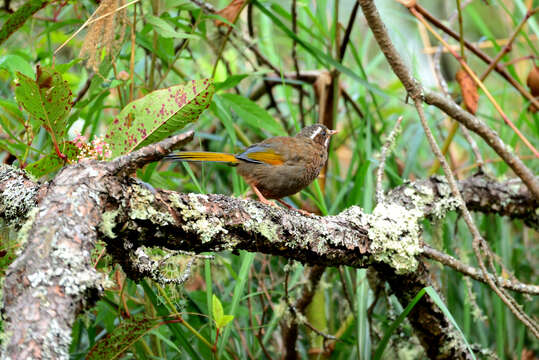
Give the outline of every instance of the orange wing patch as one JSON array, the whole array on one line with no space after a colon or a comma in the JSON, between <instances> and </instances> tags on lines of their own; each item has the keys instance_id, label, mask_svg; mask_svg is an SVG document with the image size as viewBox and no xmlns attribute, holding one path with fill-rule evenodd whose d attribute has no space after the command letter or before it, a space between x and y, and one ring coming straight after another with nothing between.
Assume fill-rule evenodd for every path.
<instances>
[{"instance_id":1,"label":"orange wing patch","mask_svg":"<svg viewBox=\"0 0 539 360\"><path fill-rule=\"evenodd\" d=\"M250 152L246 154L245 155L246 158L253 160L261 162L272 165L281 165L284 163L283 159L281 155L277 154L271 149L266 149L268 150Z\"/></svg>"}]
</instances>

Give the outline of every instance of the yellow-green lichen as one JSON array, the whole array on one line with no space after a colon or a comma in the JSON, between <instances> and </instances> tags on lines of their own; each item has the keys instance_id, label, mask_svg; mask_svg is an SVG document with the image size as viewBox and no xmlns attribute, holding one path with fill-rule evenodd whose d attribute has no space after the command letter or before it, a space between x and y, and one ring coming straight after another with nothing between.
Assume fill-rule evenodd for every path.
<instances>
[{"instance_id":1,"label":"yellow-green lichen","mask_svg":"<svg viewBox=\"0 0 539 360\"><path fill-rule=\"evenodd\" d=\"M381 203L374 210L372 214L366 214L366 221L369 225L368 235L371 241L370 249L376 261L388 263L398 274L412 272L417 268L418 262L415 256L422 252L419 242L421 231L418 221L421 217L422 213L415 209L407 210L402 205Z\"/></svg>"},{"instance_id":2,"label":"yellow-green lichen","mask_svg":"<svg viewBox=\"0 0 539 360\"><path fill-rule=\"evenodd\" d=\"M245 209L250 217L243 225L244 229L251 232L258 233L265 238L271 241L277 239L279 226L278 226L273 222L269 219L266 219L266 212L259 208L256 204L251 201L245 200Z\"/></svg>"},{"instance_id":3,"label":"yellow-green lichen","mask_svg":"<svg viewBox=\"0 0 539 360\"><path fill-rule=\"evenodd\" d=\"M109 238L113 239L116 238L116 234L114 234L113 230L116 225L115 219L119 212L119 210L110 210L112 211L107 211L102 214L102 220L99 226L102 233Z\"/></svg>"},{"instance_id":4,"label":"yellow-green lichen","mask_svg":"<svg viewBox=\"0 0 539 360\"><path fill-rule=\"evenodd\" d=\"M194 231L200 235L201 242L204 243L210 242L216 236L220 234L224 235L228 234L228 230L223 225L222 220L217 217L209 215L206 204L210 203L208 196L200 194L188 194L189 199L188 203L183 202L177 195L173 194L170 198L172 205L178 209L182 217L187 221L180 225L186 231Z\"/></svg>"},{"instance_id":5,"label":"yellow-green lichen","mask_svg":"<svg viewBox=\"0 0 539 360\"><path fill-rule=\"evenodd\" d=\"M158 211L155 207L154 200L155 198L151 191L139 185L133 185L132 189L134 194L130 197L130 218L137 220L149 220L153 223L162 226L172 224L175 222L171 214L167 211Z\"/></svg>"},{"instance_id":6,"label":"yellow-green lichen","mask_svg":"<svg viewBox=\"0 0 539 360\"><path fill-rule=\"evenodd\" d=\"M28 234L32 227L34 223L35 218L37 215L39 211L39 207L35 207L31 209L27 215L27 219L21 227L17 233L17 241L21 246L19 246L19 253L23 251L24 246L21 245L25 244L28 237Z\"/></svg>"}]
</instances>

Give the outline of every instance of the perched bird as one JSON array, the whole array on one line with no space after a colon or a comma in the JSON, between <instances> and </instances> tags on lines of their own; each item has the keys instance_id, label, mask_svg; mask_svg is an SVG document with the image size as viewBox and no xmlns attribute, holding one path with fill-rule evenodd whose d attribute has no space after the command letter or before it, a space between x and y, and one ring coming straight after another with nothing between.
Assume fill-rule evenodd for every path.
<instances>
[{"instance_id":1,"label":"perched bird","mask_svg":"<svg viewBox=\"0 0 539 360\"><path fill-rule=\"evenodd\" d=\"M273 137L252 145L239 154L233 154L213 152L180 152L169 155L165 159L183 161L195 161L224 162L237 167L238 172L252 188L263 204L275 205L266 199L275 199L290 208L281 198L295 194L310 184L319 174L326 162L330 137L338 131L328 129L325 125L317 124L303 128L295 137Z\"/></svg>"}]
</instances>

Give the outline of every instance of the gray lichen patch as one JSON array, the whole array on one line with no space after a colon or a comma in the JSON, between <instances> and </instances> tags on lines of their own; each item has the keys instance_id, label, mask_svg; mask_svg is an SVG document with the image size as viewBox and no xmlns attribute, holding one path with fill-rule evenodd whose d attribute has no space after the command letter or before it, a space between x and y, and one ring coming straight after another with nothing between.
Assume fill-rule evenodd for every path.
<instances>
[{"instance_id":1,"label":"gray lichen patch","mask_svg":"<svg viewBox=\"0 0 539 360\"><path fill-rule=\"evenodd\" d=\"M422 252L419 241L421 233L421 229L419 222L423 213L416 209L408 210L402 206L395 204L381 203L374 209L373 214L366 214L366 221L368 224L368 235L371 241L370 248L375 260L381 262L387 263L399 274L407 273L416 270L418 262L415 256Z\"/></svg>"},{"instance_id":2,"label":"gray lichen patch","mask_svg":"<svg viewBox=\"0 0 539 360\"><path fill-rule=\"evenodd\" d=\"M37 187L30 187L22 182L20 178L27 175L24 171L3 165L0 171L0 182L5 184L4 190L0 195L0 212L7 221L9 225L13 225L14 222L20 223L21 218L25 218L29 210L36 206L36 199ZM17 175L17 179L13 177Z\"/></svg>"},{"instance_id":3,"label":"gray lichen patch","mask_svg":"<svg viewBox=\"0 0 539 360\"><path fill-rule=\"evenodd\" d=\"M37 297L46 296L49 287L57 284L62 286L65 294L73 297L75 301L83 300L83 296L88 289L100 288L99 284L102 282L102 275L86 263L85 259L90 258L90 255L85 251L81 254L66 247L54 245L50 255L51 256L52 266L45 270L41 269L27 276L31 286L35 290L31 293Z\"/></svg>"},{"instance_id":4,"label":"gray lichen patch","mask_svg":"<svg viewBox=\"0 0 539 360\"><path fill-rule=\"evenodd\" d=\"M102 291L102 281L104 276L96 271L88 262L91 254L77 246L70 246L59 240L65 237L58 237L58 233L54 232L50 242L50 251L47 256L48 261L44 261L28 273L27 278L29 282L30 296L38 301L31 300L31 303L40 304L39 311L34 314L30 312L24 315L25 320L37 322L44 312L53 312L59 309L70 309L65 307L65 302L74 303L82 303L85 307L86 296L89 292ZM67 357L69 346L71 342L71 329L63 326L53 318L47 323L47 337L35 333L41 337L34 340L42 344L43 358L62 358L63 354ZM60 291L63 296L57 296Z\"/></svg>"},{"instance_id":5,"label":"gray lichen patch","mask_svg":"<svg viewBox=\"0 0 539 360\"><path fill-rule=\"evenodd\" d=\"M229 231L225 228L222 220L215 216L208 215L207 204L211 203L207 196L202 194L188 194L189 199L188 203L183 202L179 196L173 193L170 197L171 203L179 212L182 217L188 221L184 222L181 226L186 232L194 232L200 235L201 243L206 243L211 241L217 236L226 236Z\"/></svg>"},{"instance_id":6,"label":"gray lichen patch","mask_svg":"<svg viewBox=\"0 0 539 360\"><path fill-rule=\"evenodd\" d=\"M136 184L132 186L133 195L130 197L129 212L130 218L136 220L149 220L154 224L162 226L172 224L174 223L174 219L168 211L158 211L155 207L154 202L155 198L151 191L139 185Z\"/></svg>"},{"instance_id":7,"label":"gray lichen patch","mask_svg":"<svg viewBox=\"0 0 539 360\"><path fill-rule=\"evenodd\" d=\"M437 219L443 219L448 212L459 208L460 205L458 199L452 196L451 189L444 179L438 179L438 183L437 187L438 195L435 201L435 196L432 187L419 184L416 184L405 189L403 193L412 201L412 208L417 209L423 213L429 208L430 215Z\"/></svg>"}]
</instances>

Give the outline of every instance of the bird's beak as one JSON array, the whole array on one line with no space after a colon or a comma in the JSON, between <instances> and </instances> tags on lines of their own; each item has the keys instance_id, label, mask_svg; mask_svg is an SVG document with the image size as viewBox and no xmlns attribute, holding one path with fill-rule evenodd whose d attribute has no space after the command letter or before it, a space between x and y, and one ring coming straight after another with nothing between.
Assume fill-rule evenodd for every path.
<instances>
[{"instance_id":1,"label":"bird's beak","mask_svg":"<svg viewBox=\"0 0 539 360\"><path fill-rule=\"evenodd\" d=\"M330 130L328 131L329 135L333 135L338 133L338 130Z\"/></svg>"}]
</instances>

